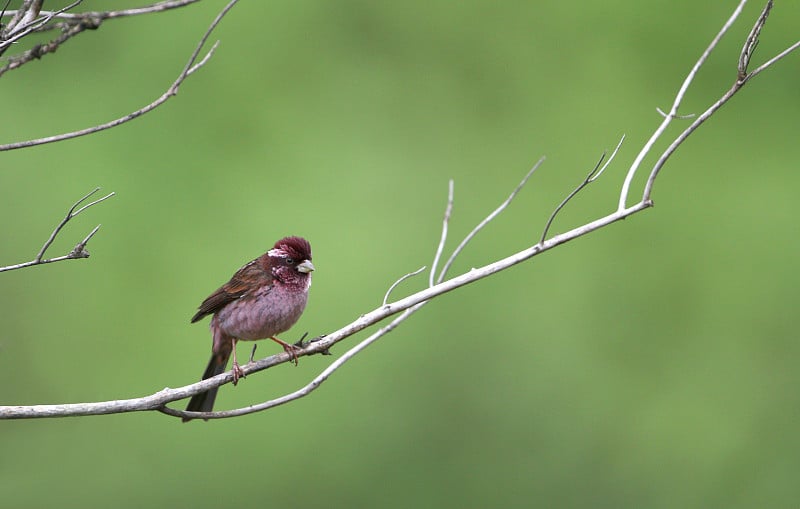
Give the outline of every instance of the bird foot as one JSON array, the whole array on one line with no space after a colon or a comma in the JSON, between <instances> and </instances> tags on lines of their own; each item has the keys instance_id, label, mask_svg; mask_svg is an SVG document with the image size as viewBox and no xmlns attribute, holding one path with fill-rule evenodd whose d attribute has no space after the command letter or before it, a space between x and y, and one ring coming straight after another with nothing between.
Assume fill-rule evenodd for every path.
<instances>
[{"instance_id":1,"label":"bird foot","mask_svg":"<svg viewBox=\"0 0 800 509\"><path fill-rule=\"evenodd\" d=\"M296 367L298 364L298 356L297 354L303 351L303 348L294 344L290 344L286 343L288 344L283 345L285 352L291 356L291 363L292 361Z\"/></svg>"},{"instance_id":2,"label":"bird foot","mask_svg":"<svg viewBox=\"0 0 800 509\"><path fill-rule=\"evenodd\" d=\"M246 378L244 371L238 363L234 360L232 368L233 372L233 380L232 382L234 386L237 385L239 378Z\"/></svg>"},{"instance_id":3,"label":"bird foot","mask_svg":"<svg viewBox=\"0 0 800 509\"><path fill-rule=\"evenodd\" d=\"M303 351L303 347L296 344L290 344L286 342L275 337L269 338L281 345L286 353L288 353L291 357L291 361L296 367L298 364L298 356L297 354Z\"/></svg>"}]
</instances>

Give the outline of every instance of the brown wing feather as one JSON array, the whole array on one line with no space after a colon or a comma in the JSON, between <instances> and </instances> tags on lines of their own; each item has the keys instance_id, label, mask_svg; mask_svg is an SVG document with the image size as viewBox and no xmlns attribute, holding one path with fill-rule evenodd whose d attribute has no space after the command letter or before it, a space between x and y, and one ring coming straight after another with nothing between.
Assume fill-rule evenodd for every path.
<instances>
[{"instance_id":1,"label":"brown wing feather","mask_svg":"<svg viewBox=\"0 0 800 509\"><path fill-rule=\"evenodd\" d=\"M272 279L272 275L263 267L262 257L250 262L241 268L232 276L231 280L218 289L205 299L199 307L197 313L191 318L191 323L196 322L208 315L215 313L231 302L245 295L253 286L253 281L263 281Z\"/></svg>"}]
</instances>

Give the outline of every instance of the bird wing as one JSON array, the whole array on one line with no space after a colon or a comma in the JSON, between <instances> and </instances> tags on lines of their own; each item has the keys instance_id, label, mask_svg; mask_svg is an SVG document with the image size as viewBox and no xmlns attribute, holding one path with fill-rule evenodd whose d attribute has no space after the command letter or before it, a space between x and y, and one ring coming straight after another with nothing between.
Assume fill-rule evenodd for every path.
<instances>
[{"instance_id":1,"label":"bird wing","mask_svg":"<svg viewBox=\"0 0 800 509\"><path fill-rule=\"evenodd\" d=\"M196 322L207 315L215 313L231 302L237 300L243 296L254 287L253 281L272 281L272 275L263 267L260 258L248 263L238 270L229 281L206 298L199 307L197 313L191 318L191 323Z\"/></svg>"}]
</instances>

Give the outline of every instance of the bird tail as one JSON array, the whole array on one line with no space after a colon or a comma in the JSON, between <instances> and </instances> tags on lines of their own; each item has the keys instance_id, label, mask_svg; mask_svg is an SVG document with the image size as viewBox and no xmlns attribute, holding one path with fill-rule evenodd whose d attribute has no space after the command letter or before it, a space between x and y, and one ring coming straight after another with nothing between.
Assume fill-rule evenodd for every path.
<instances>
[{"instance_id":1,"label":"bird tail","mask_svg":"<svg viewBox=\"0 0 800 509\"><path fill-rule=\"evenodd\" d=\"M218 388L216 387L205 392L194 395L190 400L186 408L187 411L208 412L212 411ZM227 365L230 352L220 354L213 354L201 379L204 380L220 374L224 372ZM193 419L185 416L182 420L185 423Z\"/></svg>"}]
</instances>

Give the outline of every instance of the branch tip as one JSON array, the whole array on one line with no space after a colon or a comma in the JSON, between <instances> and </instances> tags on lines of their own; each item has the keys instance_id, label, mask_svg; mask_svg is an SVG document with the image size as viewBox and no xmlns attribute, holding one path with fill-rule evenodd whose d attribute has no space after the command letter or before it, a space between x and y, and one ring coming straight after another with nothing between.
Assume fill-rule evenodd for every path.
<instances>
[{"instance_id":1,"label":"branch tip","mask_svg":"<svg viewBox=\"0 0 800 509\"><path fill-rule=\"evenodd\" d=\"M760 15L744 43L738 62L738 82L743 83L747 80L748 74L747 68L748 68L753 55L758 45L761 31L765 25L768 17L773 6L773 0L768 0Z\"/></svg>"},{"instance_id":2,"label":"branch tip","mask_svg":"<svg viewBox=\"0 0 800 509\"><path fill-rule=\"evenodd\" d=\"M414 276L419 274L425 270L427 266L422 266L422 267L412 272L408 273L401 277L391 285L385 294L382 304L384 306L386 306L390 295L395 288L401 283L407 279Z\"/></svg>"}]
</instances>

